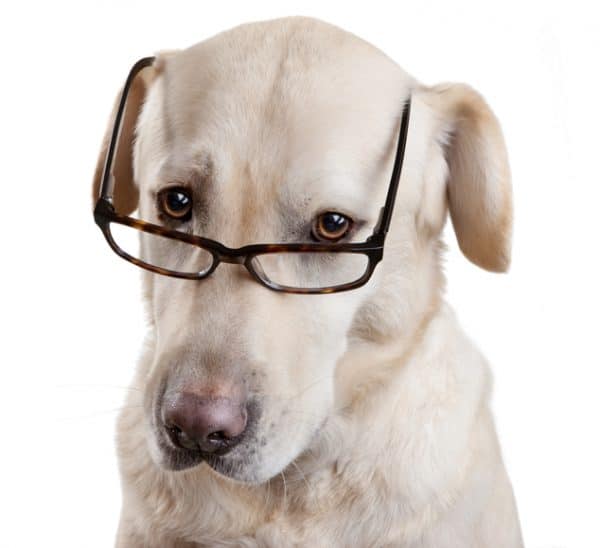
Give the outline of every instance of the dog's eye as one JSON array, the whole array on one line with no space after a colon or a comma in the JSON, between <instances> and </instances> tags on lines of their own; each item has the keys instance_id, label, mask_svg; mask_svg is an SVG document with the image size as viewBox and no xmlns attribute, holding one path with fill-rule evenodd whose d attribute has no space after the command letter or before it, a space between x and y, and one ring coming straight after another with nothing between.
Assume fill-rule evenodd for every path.
<instances>
[{"instance_id":1,"label":"dog's eye","mask_svg":"<svg viewBox=\"0 0 600 548\"><path fill-rule=\"evenodd\" d=\"M158 204L159 208L164 214L173 219L180 221L186 221L190 219L192 207L192 199L190 193L185 189L176 187L162 190L158 196Z\"/></svg>"},{"instance_id":2,"label":"dog's eye","mask_svg":"<svg viewBox=\"0 0 600 548\"><path fill-rule=\"evenodd\" d=\"M345 236L351 228L353 223L352 219L340 213L330 211L320 214L314 221L312 229L312 235L316 240L334 242L339 240Z\"/></svg>"}]
</instances>

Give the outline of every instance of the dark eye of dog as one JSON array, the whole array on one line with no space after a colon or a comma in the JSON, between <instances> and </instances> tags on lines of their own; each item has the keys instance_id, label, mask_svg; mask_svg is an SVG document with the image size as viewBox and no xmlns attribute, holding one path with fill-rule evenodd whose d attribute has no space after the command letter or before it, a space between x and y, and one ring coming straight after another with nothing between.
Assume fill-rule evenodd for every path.
<instances>
[{"instance_id":1,"label":"dark eye of dog","mask_svg":"<svg viewBox=\"0 0 600 548\"><path fill-rule=\"evenodd\" d=\"M334 242L340 240L348 233L352 226L353 222L350 218L340 213L334 212L326 212L319 215L314 221L312 231L312 235L316 240Z\"/></svg>"},{"instance_id":2,"label":"dark eye of dog","mask_svg":"<svg viewBox=\"0 0 600 548\"><path fill-rule=\"evenodd\" d=\"M160 192L158 198L159 209L166 215L172 219L180 221L185 221L190 220L192 208L192 199L190 194L186 189L180 188L170 188Z\"/></svg>"}]
</instances>

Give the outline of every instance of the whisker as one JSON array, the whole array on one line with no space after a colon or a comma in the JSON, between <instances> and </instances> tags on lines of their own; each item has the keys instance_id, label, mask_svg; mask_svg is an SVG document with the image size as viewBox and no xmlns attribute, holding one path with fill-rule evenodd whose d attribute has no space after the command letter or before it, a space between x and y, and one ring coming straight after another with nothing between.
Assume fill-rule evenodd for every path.
<instances>
[{"instance_id":1,"label":"whisker","mask_svg":"<svg viewBox=\"0 0 600 548\"><path fill-rule=\"evenodd\" d=\"M129 406L124 406L112 409L99 411L92 413L84 415L67 417L59 417L57 420L61 422L67 421L82 420L90 419L111 414L116 413L129 409L138 409L143 408L143 405L131 405Z\"/></svg>"},{"instance_id":2,"label":"whisker","mask_svg":"<svg viewBox=\"0 0 600 548\"><path fill-rule=\"evenodd\" d=\"M301 476L301 478L296 479L296 482L303 481L308 489L309 493L314 489L314 486L311 487L304 473L299 466L294 460L290 464L294 466L294 467Z\"/></svg>"},{"instance_id":3,"label":"whisker","mask_svg":"<svg viewBox=\"0 0 600 548\"><path fill-rule=\"evenodd\" d=\"M283 469L280 473L281 476L283 481L283 489L284 487L283 496L283 506L284 512L286 511L287 507L287 485L284 472Z\"/></svg>"},{"instance_id":4,"label":"whisker","mask_svg":"<svg viewBox=\"0 0 600 548\"><path fill-rule=\"evenodd\" d=\"M266 483L265 505L265 506L268 510L270 504L271 488L271 479L269 479Z\"/></svg>"},{"instance_id":5,"label":"whisker","mask_svg":"<svg viewBox=\"0 0 600 548\"><path fill-rule=\"evenodd\" d=\"M143 392L143 389L136 386L126 386L106 384L63 384L54 386L59 389L97 389L113 389L133 391Z\"/></svg>"}]
</instances>

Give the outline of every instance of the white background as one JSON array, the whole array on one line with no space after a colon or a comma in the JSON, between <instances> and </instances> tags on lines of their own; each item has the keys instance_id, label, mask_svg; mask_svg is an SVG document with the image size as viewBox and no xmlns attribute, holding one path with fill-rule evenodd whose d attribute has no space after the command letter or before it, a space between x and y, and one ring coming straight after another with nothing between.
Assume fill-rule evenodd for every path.
<instances>
[{"instance_id":1,"label":"white background","mask_svg":"<svg viewBox=\"0 0 600 548\"><path fill-rule=\"evenodd\" d=\"M344 4L336 2L252 2L4 2L0 8L1 74L0 88L1 266L1 328L0 546L106 547L111 546L121 504L113 439L114 421L125 394L144 332L138 270L112 255L91 217L90 182L102 133L117 89L134 60L162 49L185 47L241 22L294 14L314 15L348 29L378 46L423 82L466 81L483 93L503 124L513 171L516 213L513 266L509 275L493 275L476 268L460 255L451 230L447 227L449 296L463 324L491 360L496 380L493 404L506 461L518 501L526 545L533 548L600 547L599 338L599 224L600 180L598 161L600 24L592 3L436 1Z\"/></svg>"}]
</instances>

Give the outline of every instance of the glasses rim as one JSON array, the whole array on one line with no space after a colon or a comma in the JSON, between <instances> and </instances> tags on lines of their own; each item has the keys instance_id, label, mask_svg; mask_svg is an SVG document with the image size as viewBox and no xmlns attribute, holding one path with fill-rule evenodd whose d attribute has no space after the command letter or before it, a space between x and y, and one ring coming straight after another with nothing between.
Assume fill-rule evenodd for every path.
<instances>
[{"instance_id":1,"label":"glasses rim","mask_svg":"<svg viewBox=\"0 0 600 548\"><path fill-rule=\"evenodd\" d=\"M105 200L99 200L94 212L96 222L101 229L109 245L118 256L146 270L167 276L193 280L199 280L209 277L221 263L237 264L245 266L254 279L264 286L277 291L308 294L340 292L364 285L370 278L377 264L383 258L383 246L378 237L362 242L354 242L339 244L333 249L332 245L316 243L296 243L252 244L237 248L230 248L214 240L170 229L145 221L117 214L111 204ZM365 255L368 259L363 275L347 283L328 286L306 288L289 286L272 281L269 277L260 273L253 263L253 259L265 255L280 254L282 253L340 253ZM202 249L212 255L211 266L200 272L187 272L167 269L146 262L126 252L115 240L109 226L114 223L124 225L143 232L183 242Z\"/></svg>"},{"instance_id":2,"label":"glasses rim","mask_svg":"<svg viewBox=\"0 0 600 548\"><path fill-rule=\"evenodd\" d=\"M187 279L200 280L209 277L221 262L244 265L254 279L267 288L288 293L317 294L340 292L356 288L366 284L371 277L377 265L382 260L385 240L390 225L404 159L410 118L411 100L410 94L404 103L402 113L395 158L385 203L381 210L372 234L364 242L324 243L294 243L252 244L237 248L230 248L217 241L170 229L151 223L119 214L115 211L112 201L112 165L129 91L135 77L141 70L153 64L155 57L146 57L136 62L130 71L121 95L105 159L100 188L100 192L94 208L94 218L114 252L124 259L146 270L167 276ZM260 255L290 252L300 253L315 252L365 254L369 259L363 276L353 282L320 288L299 288L280 285L260 276L252 264L252 259ZM116 223L134 228L141 231L188 243L201 248L211 253L213 260L211 267L201 273L189 273L169 270L147 263L125 252L115 241L110 230L110 223Z\"/></svg>"}]
</instances>

